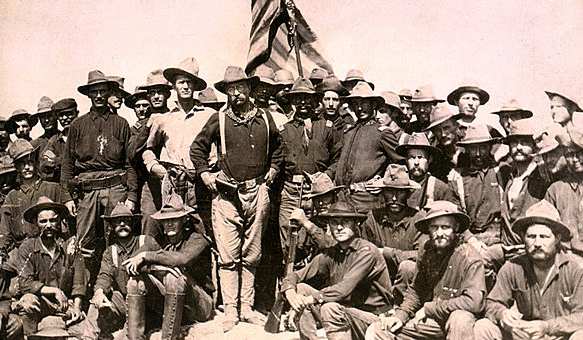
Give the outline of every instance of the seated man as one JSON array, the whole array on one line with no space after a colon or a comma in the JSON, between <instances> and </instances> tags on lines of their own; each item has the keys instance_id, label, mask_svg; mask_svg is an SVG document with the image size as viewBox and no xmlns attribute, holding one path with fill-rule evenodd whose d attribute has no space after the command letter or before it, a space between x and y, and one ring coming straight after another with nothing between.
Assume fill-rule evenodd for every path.
<instances>
[{"instance_id":1,"label":"seated man","mask_svg":"<svg viewBox=\"0 0 583 340\"><path fill-rule=\"evenodd\" d=\"M167 241L163 246L163 250L141 252L126 260L122 264L131 276L127 284L128 306L128 332L135 335L134 339L144 338L145 309L146 295L159 294L164 295L164 302L161 339L175 339L178 335L182 323L202 322L210 319L213 313L213 305L212 294L214 290L210 277L211 271L211 263L209 242L202 236L202 232L194 229L194 225L187 222L187 218L193 209L183 203L182 199L177 194L173 194L168 197L161 210L151 216L162 224ZM148 267L153 274L147 274L147 281L142 274ZM157 266L164 266L163 270L158 270Z\"/></svg>"},{"instance_id":2,"label":"seated man","mask_svg":"<svg viewBox=\"0 0 583 340\"><path fill-rule=\"evenodd\" d=\"M475 339L583 339L583 268L580 257L564 252L560 242L571 239L571 231L561 221L559 213L551 204L543 200L531 206L527 211L525 216L516 220L513 225L513 231L521 236L527 253L505 263L499 272L496 284L488 296L486 307L486 319L479 320L475 326ZM511 308L515 302L517 309Z\"/></svg>"},{"instance_id":3,"label":"seated man","mask_svg":"<svg viewBox=\"0 0 583 340\"><path fill-rule=\"evenodd\" d=\"M316 333L317 325L316 320L320 321L325 330L328 339L351 339L351 334L356 338L362 338L368 325L377 320L379 314L387 311L392 307L393 299L390 294L391 284L385 261L373 244L356 236L359 222L365 219L366 215L357 213L354 208L344 202L337 202L325 213L321 214L319 218L327 223L337 244L319 254L302 269L292 273L283 280L281 290L292 307L298 314L297 321L301 339L318 339ZM319 291L306 283L315 278L326 280L329 285Z\"/></svg>"},{"instance_id":4,"label":"seated man","mask_svg":"<svg viewBox=\"0 0 583 340\"><path fill-rule=\"evenodd\" d=\"M381 251L386 261L390 276L395 280L395 287L399 292L399 297L402 297L404 292L411 282L415 272L415 262L417 258L421 235L414 225L417 209L407 204L409 197L416 191L420 189L420 185L409 178L406 167L402 165L390 164L387 168L384 178L372 185L381 189L381 193L384 198L385 204L384 208L374 209L367 214L367 218L361 227L360 233L361 237L375 244Z\"/></svg>"},{"instance_id":5,"label":"seated man","mask_svg":"<svg viewBox=\"0 0 583 340\"><path fill-rule=\"evenodd\" d=\"M35 224L40 231L40 236L26 239L19 247L16 256L10 258L7 267L16 273L14 286L17 302L14 312L18 313L23 326L24 334L28 336L36 332L38 324L43 317L63 313L70 316L69 324L74 323L81 318L81 301L85 294L85 284L82 258L75 252L74 238L64 241L61 237L61 224L68 215L68 210L64 205L54 202L46 197L40 197L35 205L27 209L24 213L24 219L31 224Z\"/></svg>"},{"instance_id":6,"label":"seated man","mask_svg":"<svg viewBox=\"0 0 583 340\"><path fill-rule=\"evenodd\" d=\"M126 287L130 277L121 263L140 252L151 250L158 250L159 246L151 236L143 235L137 235L136 230L139 230L140 215L133 214L124 203L119 202L109 216L102 216L109 228L109 234L111 238L110 246L106 249L102 258L100 269L94 288L94 294L83 327L83 340L97 340L100 334L106 333L110 334L122 328L126 321L131 327L134 320L126 320L128 308L127 303L133 302L132 297L128 296ZM156 308L150 308L149 313L162 313ZM156 306L156 301L150 301L149 306Z\"/></svg>"},{"instance_id":7,"label":"seated man","mask_svg":"<svg viewBox=\"0 0 583 340\"><path fill-rule=\"evenodd\" d=\"M380 320L369 327L366 333L366 339L433 339L437 338L458 339L471 339L473 335L474 315L481 312L484 295L486 291L483 265L480 256L473 247L463 242L461 235L469 225L469 217L460 211L455 204L445 201L436 201L426 207L427 213L425 217L417 221L415 225L419 231L429 234L429 239L420 258L417 262L417 271L413 284L406 292L403 303L388 315L381 315Z\"/></svg>"}]
</instances>

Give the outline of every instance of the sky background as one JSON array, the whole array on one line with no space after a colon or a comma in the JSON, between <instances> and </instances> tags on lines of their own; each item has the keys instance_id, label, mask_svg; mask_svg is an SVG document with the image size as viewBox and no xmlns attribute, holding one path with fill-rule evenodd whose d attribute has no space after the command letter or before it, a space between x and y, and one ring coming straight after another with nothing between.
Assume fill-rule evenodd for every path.
<instances>
[{"instance_id":1,"label":"sky background","mask_svg":"<svg viewBox=\"0 0 583 340\"><path fill-rule=\"evenodd\" d=\"M419 85L432 84L438 97L444 98L463 81L477 82L491 94L491 101L480 109L481 115L496 110L512 96L542 119L548 116L548 102L543 90L555 90L583 100L583 0L544 1L540 0L455 0L439 1L417 0L404 1L368 0L295 0L298 6L320 39L320 44L338 76L342 79L350 68L362 68L367 79L374 82L379 90L413 89ZM45 94L55 100L66 97L76 97L82 113L88 109L89 100L77 92L76 87L86 83L88 70L99 69L107 74L125 76L127 90L132 92L135 86L143 83L149 71L174 65L187 56L195 56L200 64L200 75L211 84L221 79L226 66L230 64L245 66L250 22L250 1L241 0L183 1L126 0L122 1L66 0L49 1L33 0L0 0L0 114L6 116L19 107L35 112L38 99ZM122 115L133 121L133 113L124 107Z\"/></svg>"}]
</instances>

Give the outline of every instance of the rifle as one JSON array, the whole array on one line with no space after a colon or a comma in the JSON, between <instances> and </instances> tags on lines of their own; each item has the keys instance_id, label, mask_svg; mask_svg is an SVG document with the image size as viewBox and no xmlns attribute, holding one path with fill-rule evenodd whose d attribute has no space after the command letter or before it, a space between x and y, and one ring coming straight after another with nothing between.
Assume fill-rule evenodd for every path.
<instances>
[{"instance_id":1,"label":"rifle","mask_svg":"<svg viewBox=\"0 0 583 340\"><path fill-rule=\"evenodd\" d=\"M281 317L285 304L286 300L284 293L280 291L272 308L268 315L264 328L265 331L269 333L278 333L280 329ZM292 273L293 273L295 260L298 237L298 232L300 228L296 223L290 223L288 231L289 248L285 263L285 277ZM303 180L300 186L299 199L300 209L303 196Z\"/></svg>"}]
</instances>

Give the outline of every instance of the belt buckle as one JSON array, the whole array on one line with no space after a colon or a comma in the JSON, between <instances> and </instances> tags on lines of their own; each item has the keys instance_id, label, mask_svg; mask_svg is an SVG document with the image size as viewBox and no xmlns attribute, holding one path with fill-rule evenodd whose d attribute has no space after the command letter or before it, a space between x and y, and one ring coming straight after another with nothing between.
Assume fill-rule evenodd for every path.
<instances>
[{"instance_id":1,"label":"belt buckle","mask_svg":"<svg viewBox=\"0 0 583 340\"><path fill-rule=\"evenodd\" d=\"M302 183L304 177L302 176L304 175L293 175L292 178L292 182L297 183Z\"/></svg>"}]
</instances>

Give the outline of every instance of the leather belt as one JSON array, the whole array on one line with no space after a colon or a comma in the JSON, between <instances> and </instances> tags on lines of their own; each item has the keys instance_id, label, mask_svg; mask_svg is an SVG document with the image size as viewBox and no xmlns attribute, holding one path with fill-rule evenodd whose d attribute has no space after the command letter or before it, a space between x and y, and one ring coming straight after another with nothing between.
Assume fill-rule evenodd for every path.
<instances>
[{"instance_id":1,"label":"leather belt","mask_svg":"<svg viewBox=\"0 0 583 340\"><path fill-rule=\"evenodd\" d=\"M97 179L78 180L78 186L79 190L86 192L96 190L110 188L122 184L126 184L127 180L127 176L126 173L116 175Z\"/></svg>"}]
</instances>

